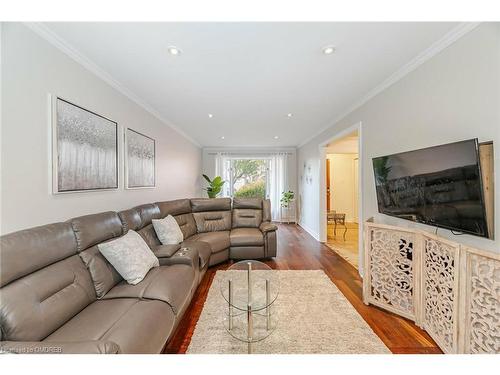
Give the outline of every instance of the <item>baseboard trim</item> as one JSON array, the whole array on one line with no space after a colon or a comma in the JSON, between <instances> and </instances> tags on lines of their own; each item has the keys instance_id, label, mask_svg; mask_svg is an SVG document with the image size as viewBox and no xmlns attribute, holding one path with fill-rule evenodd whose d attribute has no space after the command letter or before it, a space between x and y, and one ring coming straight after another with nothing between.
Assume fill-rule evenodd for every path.
<instances>
[{"instance_id":1,"label":"baseboard trim","mask_svg":"<svg viewBox=\"0 0 500 375\"><path fill-rule=\"evenodd\" d=\"M297 224L309 234L316 240L320 242L321 242L319 238L319 233L318 233L305 225L299 221Z\"/></svg>"}]
</instances>

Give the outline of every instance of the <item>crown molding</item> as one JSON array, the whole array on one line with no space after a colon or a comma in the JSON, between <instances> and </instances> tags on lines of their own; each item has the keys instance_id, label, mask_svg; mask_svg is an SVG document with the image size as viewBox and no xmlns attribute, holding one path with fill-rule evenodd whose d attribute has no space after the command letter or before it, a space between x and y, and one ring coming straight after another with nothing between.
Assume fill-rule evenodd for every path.
<instances>
[{"instance_id":1,"label":"crown molding","mask_svg":"<svg viewBox=\"0 0 500 375\"><path fill-rule=\"evenodd\" d=\"M321 134L336 124L352 112L366 103L371 99L402 79L407 75L455 42L481 24L479 22L471 23L467 22L460 24L419 54L409 62L399 69L385 80L371 90L360 99L353 103L332 121L311 136L307 138L298 145L297 148L302 147Z\"/></svg>"},{"instance_id":2,"label":"crown molding","mask_svg":"<svg viewBox=\"0 0 500 375\"><path fill-rule=\"evenodd\" d=\"M273 147L269 146L245 146L241 147L233 146L223 146L219 147L215 146L202 147L203 152L240 152L244 153L249 152L282 152L280 151L287 152L296 152L297 148L293 146L277 146Z\"/></svg>"},{"instance_id":3,"label":"crown molding","mask_svg":"<svg viewBox=\"0 0 500 375\"><path fill-rule=\"evenodd\" d=\"M181 135L199 148L203 147L197 141L173 124L152 107L149 104L116 80L113 77L87 57L81 53L42 23L38 22L24 22L25 25L41 37L57 48L78 63L101 79L126 97L134 102L163 123Z\"/></svg>"}]
</instances>

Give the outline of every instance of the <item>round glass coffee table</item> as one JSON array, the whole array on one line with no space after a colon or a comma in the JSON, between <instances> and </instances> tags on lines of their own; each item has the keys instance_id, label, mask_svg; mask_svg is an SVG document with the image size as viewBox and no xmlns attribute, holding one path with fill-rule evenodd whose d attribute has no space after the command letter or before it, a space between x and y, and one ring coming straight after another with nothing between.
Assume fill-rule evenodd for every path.
<instances>
[{"instance_id":1,"label":"round glass coffee table","mask_svg":"<svg viewBox=\"0 0 500 375\"><path fill-rule=\"evenodd\" d=\"M276 320L272 313L273 304L277 299L279 292L279 281L277 272L262 262L252 260L236 262L224 272L220 284L221 293L227 305L227 312L224 324L227 331L235 338L248 344L248 353L252 353L252 344L268 337L276 327Z\"/></svg>"}]
</instances>

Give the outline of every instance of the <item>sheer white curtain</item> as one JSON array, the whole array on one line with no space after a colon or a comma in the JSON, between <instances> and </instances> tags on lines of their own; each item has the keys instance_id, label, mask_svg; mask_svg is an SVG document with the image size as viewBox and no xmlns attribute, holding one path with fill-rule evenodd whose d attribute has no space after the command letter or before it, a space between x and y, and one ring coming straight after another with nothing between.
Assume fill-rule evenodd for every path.
<instances>
[{"instance_id":1,"label":"sheer white curtain","mask_svg":"<svg viewBox=\"0 0 500 375\"><path fill-rule=\"evenodd\" d=\"M269 179L269 197L271 201L272 215L272 221L281 221L280 202L282 192L289 190L288 171L288 153L277 153L272 155L270 164Z\"/></svg>"},{"instance_id":2,"label":"sheer white curtain","mask_svg":"<svg viewBox=\"0 0 500 375\"><path fill-rule=\"evenodd\" d=\"M271 201L272 215L272 220L277 221L281 221L280 202L282 192L289 190L288 171L288 153L284 152L269 154L242 155L229 153L218 152L215 156L215 176L221 176L225 182L221 196L227 197L231 197L231 160L239 157L244 158L266 159L269 160L269 167L267 181L267 186L268 196Z\"/></svg>"},{"instance_id":3,"label":"sheer white curtain","mask_svg":"<svg viewBox=\"0 0 500 375\"><path fill-rule=\"evenodd\" d=\"M218 152L215 156L215 176L220 176L226 182L223 187L221 194L222 197L230 197L230 160L226 153Z\"/></svg>"}]
</instances>

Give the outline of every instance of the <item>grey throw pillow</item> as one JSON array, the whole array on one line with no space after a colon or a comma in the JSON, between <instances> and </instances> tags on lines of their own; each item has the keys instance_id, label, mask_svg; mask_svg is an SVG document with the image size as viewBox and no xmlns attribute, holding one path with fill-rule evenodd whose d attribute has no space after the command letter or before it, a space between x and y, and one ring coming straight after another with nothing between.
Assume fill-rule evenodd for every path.
<instances>
[{"instance_id":1,"label":"grey throw pillow","mask_svg":"<svg viewBox=\"0 0 500 375\"><path fill-rule=\"evenodd\" d=\"M152 219L153 226L160 242L164 245L169 245L178 244L183 241L183 234L177 222L173 216L169 215L163 219Z\"/></svg>"},{"instance_id":2,"label":"grey throw pillow","mask_svg":"<svg viewBox=\"0 0 500 375\"><path fill-rule=\"evenodd\" d=\"M139 234L134 231L128 231L127 234L115 240L104 243L98 244L98 248L101 253L113 266L122 277L130 284L134 285L142 281L151 268L159 266L158 258L154 254Z\"/></svg>"}]
</instances>

